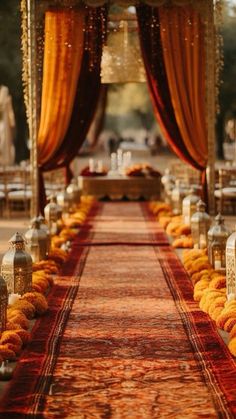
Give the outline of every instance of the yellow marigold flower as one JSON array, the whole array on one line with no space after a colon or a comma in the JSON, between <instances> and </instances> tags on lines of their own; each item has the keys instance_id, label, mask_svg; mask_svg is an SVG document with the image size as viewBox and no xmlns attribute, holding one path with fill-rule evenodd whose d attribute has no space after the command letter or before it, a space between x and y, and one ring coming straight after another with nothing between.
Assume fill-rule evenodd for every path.
<instances>
[{"instance_id":1,"label":"yellow marigold flower","mask_svg":"<svg viewBox=\"0 0 236 419\"><path fill-rule=\"evenodd\" d=\"M218 289L225 288L226 286L226 277L222 275L222 276L215 277L210 281L209 288L214 289Z\"/></svg>"},{"instance_id":2,"label":"yellow marigold flower","mask_svg":"<svg viewBox=\"0 0 236 419\"><path fill-rule=\"evenodd\" d=\"M221 315L223 308L224 307L218 306L220 307L216 307L214 311L212 313L211 318L215 321L217 321L218 317Z\"/></svg>"}]
</instances>

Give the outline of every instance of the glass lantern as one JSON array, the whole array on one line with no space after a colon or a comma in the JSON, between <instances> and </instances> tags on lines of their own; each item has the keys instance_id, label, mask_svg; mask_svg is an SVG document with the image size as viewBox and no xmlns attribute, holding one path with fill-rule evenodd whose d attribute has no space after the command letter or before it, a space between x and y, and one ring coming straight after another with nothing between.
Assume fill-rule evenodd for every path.
<instances>
[{"instance_id":1,"label":"glass lantern","mask_svg":"<svg viewBox=\"0 0 236 419\"><path fill-rule=\"evenodd\" d=\"M175 186L175 176L171 175L170 173L170 169L166 168L164 174L161 178L161 182L163 186L164 189L163 194L163 198L166 203L171 204L171 193Z\"/></svg>"},{"instance_id":2,"label":"glass lantern","mask_svg":"<svg viewBox=\"0 0 236 419\"><path fill-rule=\"evenodd\" d=\"M51 237L49 228L46 222L44 217L41 215L40 215L36 218L38 218L40 225L40 229L41 229L46 233L47 237L47 250L46 255L48 255L50 251L51 245Z\"/></svg>"},{"instance_id":3,"label":"glass lantern","mask_svg":"<svg viewBox=\"0 0 236 419\"><path fill-rule=\"evenodd\" d=\"M7 287L6 283L2 276L0 276L0 332L2 332L6 329L7 315L8 298L8 294Z\"/></svg>"},{"instance_id":4,"label":"glass lantern","mask_svg":"<svg viewBox=\"0 0 236 419\"><path fill-rule=\"evenodd\" d=\"M236 232L233 232L228 238L226 244L226 288L227 296L228 300L236 299Z\"/></svg>"},{"instance_id":5,"label":"glass lantern","mask_svg":"<svg viewBox=\"0 0 236 419\"><path fill-rule=\"evenodd\" d=\"M81 191L79 187L75 178L74 177L71 181L71 183L67 186L66 191L67 192L69 197L70 203L72 209L76 210L77 205L80 201Z\"/></svg>"},{"instance_id":6,"label":"glass lantern","mask_svg":"<svg viewBox=\"0 0 236 419\"><path fill-rule=\"evenodd\" d=\"M182 213L182 202L187 193L187 189L182 187L180 180L177 179L175 182L175 186L171 193L171 198L173 210L174 215L178 215Z\"/></svg>"},{"instance_id":7,"label":"glass lantern","mask_svg":"<svg viewBox=\"0 0 236 419\"><path fill-rule=\"evenodd\" d=\"M45 218L48 224L50 233L51 235L55 235L59 233L59 220L61 219L62 213L62 209L57 203L56 197L54 195L50 197L50 202L45 206L44 211Z\"/></svg>"},{"instance_id":8,"label":"glass lantern","mask_svg":"<svg viewBox=\"0 0 236 419\"><path fill-rule=\"evenodd\" d=\"M32 221L30 229L25 233L25 237L27 245L27 249L31 255L33 262L38 262L46 258L47 253L48 241L47 234L44 230L40 228L40 221L38 218L34 218Z\"/></svg>"},{"instance_id":9,"label":"glass lantern","mask_svg":"<svg viewBox=\"0 0 236 419\"><path fill-rule=\"evenodd\" d=\"M23 295L25 292L31 291L32 279L32 258L30 254L25 251L25 242L22 236L17 232L9 241L11 246L9 250L5 253L2 260L1 273L3 278L6 282L9 295L11 293Z\"/></svg>"},{"instance_id":10,"label":"glass lantern","mask_svg":"<svg viewBox=\"0 0 236 419\"><path fill-rule=\"evenodd\" d=\"M225 259L226 249L226 242L230 234L229 230L227 228L224 223L224 219L220 213L215 218L215 224L208 232L208 254L209 260L214 269L219 270L225 270L226 263Z\"/></svg>"},{"instance_id":11,"label":"glass lantern","mask_svg":"<svg viewBox=\"0 0 236 419\"><path fill-rule=\"evenodd\" d=\"M211 222L210 217L206 212L205 210L206 208L206 204L201 200L199 200L197 204L197 211L192 215L190 223L191 227L191 232L194 244L194 248L198 248L202 249L207 247L208 235L208 231L210 227Z\"/></svg>"},{"instance_id":12,"label":"glass lantern","mask_svg":"<svg viewBox=\"0 0 236 419\"><path fill-rule=\"evenodd\" d=\"M67 213L69 212L70 204L70 196L66 190L62 191L57 194L57 202L59 206L63 209L63 212Z\"/></svg>"},{"instance_id":13,"label":"glass lantern","mask_svg":"<svg viewBox=\"0 0 236 419\"><path fill-rule=\"evenodd\" d=\"M190 194L185 197L182 202L182 210L183 220L184 224L190 225L190 223L192 215L196 212L197 204L199 200L199 196L195 194L193 189L190 189Z\"/></svg>"}]
</instances>

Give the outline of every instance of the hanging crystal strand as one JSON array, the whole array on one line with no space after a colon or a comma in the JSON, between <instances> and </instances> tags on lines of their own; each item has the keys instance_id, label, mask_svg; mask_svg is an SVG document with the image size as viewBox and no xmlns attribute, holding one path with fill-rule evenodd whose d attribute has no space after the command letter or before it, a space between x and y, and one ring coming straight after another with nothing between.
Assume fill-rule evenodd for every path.
<instances>
[{"instance_id":1,"label":"hanging crystal strand","mask_svg":"<svg viewBox=\"0 0 236 419\"><path fill-rule=\"evenodd\" d=\"M107 37L107 7L105 6L100 8L100 13L101 27L102 37L101 35L102 41L102 47L103 47L106 41Z\"/></svg>"}]
</instances>

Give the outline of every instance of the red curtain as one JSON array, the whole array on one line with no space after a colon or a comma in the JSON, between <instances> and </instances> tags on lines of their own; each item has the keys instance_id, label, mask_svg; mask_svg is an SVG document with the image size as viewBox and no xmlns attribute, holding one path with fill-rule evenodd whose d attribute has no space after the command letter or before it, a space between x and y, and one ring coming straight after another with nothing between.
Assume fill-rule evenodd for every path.
<instances>
[{"instance_id":1,"label":"red curtain","mask_svg":"<svg viewBox=\"0 0 236 419\"><path fill-rule=\"evenodd\" d=\"M178 157L200 171L205 172L205 167L199 164L191 155L184 142L177 123L175 114L172 103L163 54L161 35L160 30L159 11L158 7L153 7L146 5L141 5L136 7L139 29L139 33L142 53L146 70L148 84L157 120L169 144Z\"/></svg>"},{"instance_id":2,"label":"red curtain","mask_svg":"<svg viewBox=\"0 0 236 419\"><path fill-rule=\"evenodd\" d=\"M85 139L94 115L96 108L101 88L100 69L104 31L106 25L107 13L106 8L102 7L94 8L86 7L85 33L84 48L77 87L71 116L69 125L60 147L55 152L53 156L40 166L39 180L40 198L40 210L42 211L46 203L46 198L43 181L43 172L57 169L63 167L67 167L67 182L69 182L71 177L71 173L69 168L69 164L77 154Z\"/></svg>"}]
</instances>

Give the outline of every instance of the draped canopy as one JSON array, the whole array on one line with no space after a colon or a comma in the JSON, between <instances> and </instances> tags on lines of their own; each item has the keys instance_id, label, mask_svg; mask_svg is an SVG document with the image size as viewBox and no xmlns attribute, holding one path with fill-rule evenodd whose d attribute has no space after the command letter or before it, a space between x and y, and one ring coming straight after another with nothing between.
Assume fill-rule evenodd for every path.
<instances>
[{"instance_id":1,"label":"draped canopy","mask_svg":"<svg viewBox=\"0 0 236 419\"><path fill-rule=\"evenodd\" d=\"M108 0L86 0L82 4L80 0L22 0L22 10L25 96L28 113L31 137L33 142L32 165L37 172L37 165L42 171L68 165L77 152L85 137L95 112L100 90L100 68L102 48L106 35L107 12L105 6ZM214 7L220 4L219 0L146 0L136 6L143 57L147 74L147 78L156 116L172 148L182 159L203 172L210 167L210 184L213 179L215 102L216 84L217 45L215 36ZM132 2L123 0L116 3L128 7ZM36 175L35 180L35 196L39 196ZM33 212L38 212L36 199Z\"/></svg>"}]
</instances>

